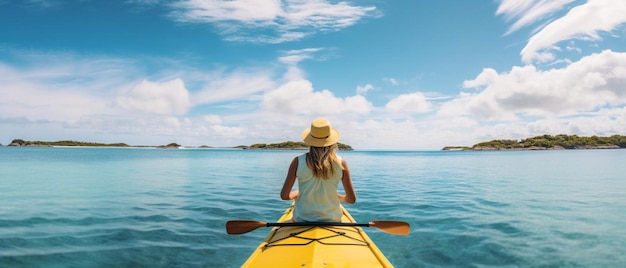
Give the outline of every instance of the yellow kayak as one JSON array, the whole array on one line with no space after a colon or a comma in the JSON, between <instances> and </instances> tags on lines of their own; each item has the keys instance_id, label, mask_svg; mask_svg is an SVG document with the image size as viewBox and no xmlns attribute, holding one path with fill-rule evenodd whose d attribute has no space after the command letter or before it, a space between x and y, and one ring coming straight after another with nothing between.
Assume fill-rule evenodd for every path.
<instances>
[{"instance_id":1,"label":"yellow kayak","mask_svg":"<svg viewBox=\"0 0 626 268\"><path fill-rule=\"evenodd\" d=\"M361 227L355 226L292 226L282 227L273 228L266 238L251 255L241 267L376 267L394 267L368 236ZM293 205L285 211L278 221L279 223L288 222L292 219ZM342 223L355 223L354 219L343 206Z\"/></svg>"}]
</instances>

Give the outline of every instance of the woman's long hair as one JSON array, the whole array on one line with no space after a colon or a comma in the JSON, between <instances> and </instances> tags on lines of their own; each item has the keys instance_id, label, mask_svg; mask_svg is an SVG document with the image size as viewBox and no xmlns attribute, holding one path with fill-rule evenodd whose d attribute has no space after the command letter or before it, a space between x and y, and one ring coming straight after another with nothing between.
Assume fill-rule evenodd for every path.
<instances>
[{"instance_id":1,"label":"woman's long hair","mask_svg":"<svg viewBox=\"0 0 626 268\"><path fill-rule=\"evenodd\" d=\"M333 163L337 163L343 171L343 166L336 154L337 144L335 144L325 147L318 147L310 146L309 152L306 156L306 161L307 165L311 170L314 177L326 179L330 178L336 171Z\"/></svg>"}]
</instances>

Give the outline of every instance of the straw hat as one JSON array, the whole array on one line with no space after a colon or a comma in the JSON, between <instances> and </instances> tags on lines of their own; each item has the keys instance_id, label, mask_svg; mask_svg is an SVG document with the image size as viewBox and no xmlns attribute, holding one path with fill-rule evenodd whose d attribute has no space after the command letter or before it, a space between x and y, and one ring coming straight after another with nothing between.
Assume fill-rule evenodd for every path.
<instances>
[{"instance_id":1,"label":"straw hat","mask_svg":"<svg viewBox=\"0 0 626 268\"><path fill-rule=\"evenodd\" d=\"M339 133L336 129L332 128L330 123L327 119L323 118L318 118L313 121L310 128L305 129L302 134L302 138L305 144L316 147L324 147L336 144L340 137Z\"/></svg>"}]
</instances>

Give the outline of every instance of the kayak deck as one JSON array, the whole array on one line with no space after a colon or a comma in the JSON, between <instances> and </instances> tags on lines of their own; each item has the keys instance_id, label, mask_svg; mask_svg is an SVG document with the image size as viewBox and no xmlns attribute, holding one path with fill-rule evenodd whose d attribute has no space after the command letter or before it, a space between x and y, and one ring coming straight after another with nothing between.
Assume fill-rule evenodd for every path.
<instances>
[{"instance_id":1,"label":"kayak deck","mask_svg":"<svg viewBox=\"0 0 626 268\"><path fill-rule=\"evenodd\" d=\"M345 226L301 226L291 227L274 227L266 238L251 255L241 267L393 267L384 255L367 235L361 227ZM288 222L292 219L293 204L280 218L277 222ZM356 222L343 206L342 222Z\"/></svg>"}]
</instances>

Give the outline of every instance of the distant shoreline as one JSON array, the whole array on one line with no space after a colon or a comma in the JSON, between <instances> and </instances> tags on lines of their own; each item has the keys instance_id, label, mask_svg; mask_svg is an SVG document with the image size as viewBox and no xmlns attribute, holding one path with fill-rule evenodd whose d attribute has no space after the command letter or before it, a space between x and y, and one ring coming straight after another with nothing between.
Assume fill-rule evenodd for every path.
<instances>
[{"instance_id":1,"label":"distant shoreline","mask_svg":"<svg viewBox=\"0 0 626 268\"><path fill-rule=\"evenodd\" d=\"M549 135L545 135L519 140L494 140L478 143L472 146L445 146L440 150L447 151L521 151L566 150L621 149L626 148L626 136L618 135L613 135L609 137L602 137L596 136L586 137L574 135L567 135L561 134L555 136ZM72 147L117 148L146 148L169 149L230 149L253 150L308 150L309 146L301 142L296 142L290 141L278 143L264 144L260 143L249 145L243 145L228 147L214 147L205 145L197 146L184 146L176 143L172 143L165 145L129 145L125 143L103 143L72 141L67 140L61 141L28 141L20 139L14 139L11 143L5 146L20 147ZM354 150L351 146L342 143L338 143L339 150Z\"/></svg>"},{"instance_id":2,"label":"distant shoreline","mask_svg":"<svg viewBox=\"0 0 626 268\"><path fill-rule=\"evenodd\" d=\"M129 145L125 143L97 143L91 142L69 141L68 140L62 141L28 141L20 139L15 139L7 146L14 147L62 147L66 148L77 147L104 148L146 148L169 149L231 149L254 150L308 150L310 147L302 142L297 142L289 141L280 143L264 144L242 145L230 147L214 147L205 145L197 146L184 146L176 143L172 143L165 145ZM342 143L338 143L339 150L353 150L351 146ZM1 143L0 146L4 146Z\"/></svg>"}]
</instances>

